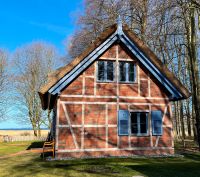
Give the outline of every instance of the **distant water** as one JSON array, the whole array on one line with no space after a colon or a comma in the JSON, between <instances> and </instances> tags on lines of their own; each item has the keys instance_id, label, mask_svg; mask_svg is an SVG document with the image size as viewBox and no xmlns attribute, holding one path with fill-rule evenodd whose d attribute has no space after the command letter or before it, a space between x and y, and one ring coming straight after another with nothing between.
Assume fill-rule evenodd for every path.
<instances>
[{"instance_id":1,"label":"distant water","mask_svg":"<svg viewBox=\"0 0 200 177\"><path fill-rule=\"evenodd\" d=\"M0 130L34 130L31 128L0 128ZM41 130L50 130L47 128L41 128Z\"/></svg>"}]
</instances>

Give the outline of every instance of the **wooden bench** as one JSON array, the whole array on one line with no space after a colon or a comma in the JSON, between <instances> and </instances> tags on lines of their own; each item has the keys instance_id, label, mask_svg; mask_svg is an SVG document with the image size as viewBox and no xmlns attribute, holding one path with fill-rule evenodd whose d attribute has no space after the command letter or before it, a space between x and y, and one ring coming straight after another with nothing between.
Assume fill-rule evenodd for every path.
<instances>
[{"instance_id":1,"label":"wooden bench","mask_svg":"<svg viewBox=\"0 0 200 177\"><path fill-rule=\"evenodd\" d=\"M186 143L189 142L194 142L194 140L188 139L184 139L182 140L184 149L186 147Z\"/></svg>"},{"instance_id":2,"label":"wooden bench","mask_svg":"<svg viewBox=\"0 0 200 177\"><path fill-rule=\"evenodd\" d=\"M55 144L54 140L52 141L48 141L44 142L43 147L43 160L44 158L44 153L47 152L52 152L53 156L52 154L53 159L55 155Z\"/></svg>"}]
</instances>

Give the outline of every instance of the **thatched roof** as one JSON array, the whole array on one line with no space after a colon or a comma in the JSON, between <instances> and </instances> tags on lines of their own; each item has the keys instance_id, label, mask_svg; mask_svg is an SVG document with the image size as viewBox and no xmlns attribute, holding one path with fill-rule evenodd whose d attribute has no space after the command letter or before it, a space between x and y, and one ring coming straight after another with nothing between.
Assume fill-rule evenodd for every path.
<instances>
[{"instance_id":1,"label":"thatched roof","mask_svg":"<svg viewBox=\"0 0 200 177\"><path fill-rule=\"evenodd\" d=\"M99 46L110 36L117 30L117 24L114 24L104 31L87 49L80 55L74 59L68 64L65 66L60 68L51 74L49 75L48 82L40 88L39 94L41 99L43 109L46 109L48 104L48 93L49 89L50 89L76 66L86 57ZM141 39L137 37L137 36L133 31L129 29L127 25L123 25L122 29L123 31L128 37L141 51L150 61L176 88L182 95L183 97L179 99L189 98L190 94L188 90L177 78L161 61L150 49Z\"/></svg>"}]
</instances>

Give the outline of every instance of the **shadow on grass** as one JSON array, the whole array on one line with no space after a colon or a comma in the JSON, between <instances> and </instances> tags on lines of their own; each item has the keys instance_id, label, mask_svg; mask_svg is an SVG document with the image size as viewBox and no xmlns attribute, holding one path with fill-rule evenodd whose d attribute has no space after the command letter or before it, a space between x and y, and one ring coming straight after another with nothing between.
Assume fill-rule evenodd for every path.
<instances>
[{"instance_id":1,"label":"shadow on grass","mask_svg":"<svg viewBox=\"0 0 200 177\"><path fill-rule=\"evenodd\" d=\"M120 174L126 174L126 169L122 169L118 163L119 162L120 163L124 161L129 161L129 160L117 158L117 159L113 158L103 159L84 159L55 161L44 161L40 159L38 155L37 157L34 157L27 161L23 161L23 165L19 164L17 164L11 168L17 171L23 171L25 177L33 174L36 175L41 173L42 172L46 172L46 175L51 174L52 170L53 171L59 176L70 176L72 175L68 175L73 172L77 174L80 176L88 174L88 176L97 176L95 175L102 176L114 176L116 175L125 176Z\"/></svg>"},{"instance_id":2,"label":"shadow on grass","mask_svg":"<svg viewBox=\"0 0 200 177\"><path fill-rule=\"evenodd\" d=\"M183 154L185 158L196 161L199 161L200 163L200 153L196 154L198 153L181 153Z\"/></svg>"},{"instance_id":3,"label":"shadow on grass","mask_svg":"<svg viewBox=\"0 0 200 177\"><path fill-rule=\"evenodd\" d=\"M113 158L91 159L84 159L56 161L45 161L41 160L38 156L34 157L29 160L24 162L23 165L15 165L13 168L18 171L24 170L25 175L38 174L45 171L47 175L54 171L59 176L63 176L60 174L65 174L67 177L69 172L75 171L73 172L80 175L77 176L83 176L87 174L89 176L93 176L97 175L104 176L130 176L133 174L139 174L150 177L176 177L200 177L200 153L196 154L185 154L185 158L138 158L140 159L134 158Z\"/></svg>"},{"instance_id":4,"label":"shadow on grass","mask_svg":"<svg viewBox=\"0 0 200 177\"><path fill-rule=\"evenodd\" d=\"M158 164L159 163L153 164L155 163L150 164L140 165L132 165L126 166L129 168L133 170L141 173L149 177L199 177L200 175L200 169L199 171L200 164L198 163L185 163L179 162L181 163L175 162L177 163L172 163L166 164L168 163Z\"/></svg>"},{"instance_id":5,"label":"shadow on grass","mask_svg":"<svg viewBox=\"0 0 200 177\"><path fill-rule=\"evenodd\" d=\"M29 150L35 148L42 148L44 143L43 141L39 141L37 142L33 142L28 146L26 150Z\"/></svg>"},{"instance_id":6,"label":"shadow on grass","mask_svg":"<svg viewBox=\"0 0 200 177\"><path fill-rule=\"evenodd\" d=\"M44 142L43 141L39 141L37 142L33 142L28 146L26 150L35 149L39 148L38 149L44 148L43 147ZM47 157L52 157L53 155L53 153L51 152L45 152L44 155L45 159ZM43 158L43 153L41 153L40 156L40 158Z\"/></svg>"}]
</instances>

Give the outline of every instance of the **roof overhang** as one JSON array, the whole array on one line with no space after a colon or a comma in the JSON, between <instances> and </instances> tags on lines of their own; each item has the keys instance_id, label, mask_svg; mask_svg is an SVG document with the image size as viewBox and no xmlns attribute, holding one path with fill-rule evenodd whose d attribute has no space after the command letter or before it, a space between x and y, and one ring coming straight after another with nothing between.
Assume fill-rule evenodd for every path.
<instances>
[{"instance_id":1,"label":"roof overhang","mask_svg":"<svg viewBox=\"0 0 200 177\"><path fill-rule=\"evenodd\" d=\"M184 99L186 96L182 94L178 88L174 86L172 82L155 66L144 52L140 50L140 48L136 45L130 39L123 30L122 25L123 24L118 24L117 30L96 48L80 61L80 63L75 66L72 70L65 75L59 80L44 94L40 93L40 97L46 97L48 98L48 102L51 102L51 97L54 98L68 85L79 75L96 60L107 50L115 43L117 42L121 42L122 44L128 48L128 49L142 64L158 81L170 94L170 99L173 100L177 100ZM43 109L47 109L49 104L50 103L45 103L43 99L42 104Z\"/></svg>"},{"instance_id":2,"label":"roof overhang","mask_svg":"<svg viewBox=\"0 0 200 177\"><path fill-rule=\"evenodd\" d=\"M123 31L122 28L117 28L119 29L104 42L91 53L86 57L75 67L66 75L53 86L48 92L53 95L57 94L72 81L90 65L100 56L113 44L117 41L119 42L120 41L121 42L130 50L132 54L136 56L141 63L149 70L151 74L155 76L158 81L171 93L171 99L179 99L184 96L173 86L173 85L150 61L138 48L126 35Z\"/></svg>"}]
</instances>

